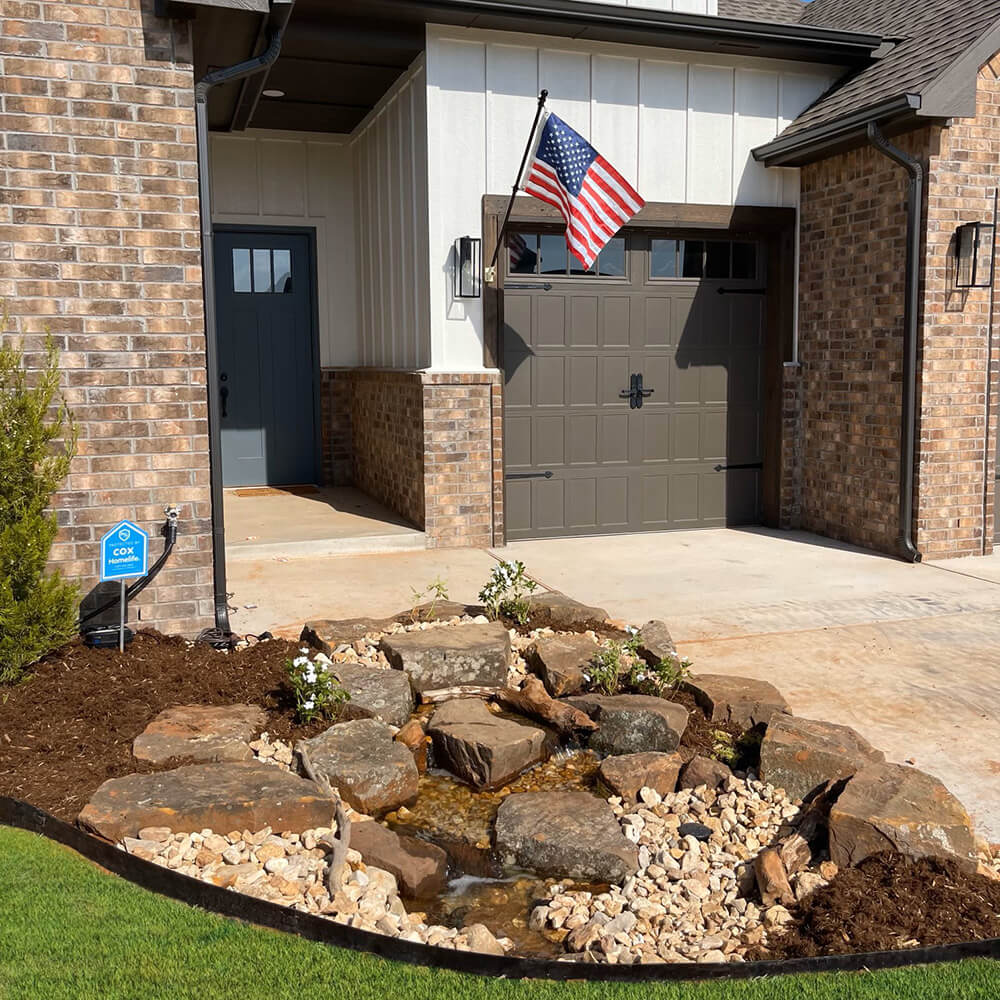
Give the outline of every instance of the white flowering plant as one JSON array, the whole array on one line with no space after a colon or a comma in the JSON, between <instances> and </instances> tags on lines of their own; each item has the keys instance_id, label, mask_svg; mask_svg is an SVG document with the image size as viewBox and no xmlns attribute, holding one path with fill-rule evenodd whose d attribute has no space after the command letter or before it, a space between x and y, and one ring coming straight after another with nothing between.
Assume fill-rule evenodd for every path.
<instances>
[{"instance_id":1,"label":"white flowering plant","mask_svg":"<svg viewBox=\"0 0 1000 1000\"><path fill-rule=\"evenodd\" d=\"M522 625L527 623L530 611L529 597L537 588L537 583L527 575L524 563L518 560L501 562L493 568L489 578L479 594L479 600L483 603L490 618L497 619L504 615Z\"/></svg>"},{"instance_id":2,"label":"white flowering plant","mask_svg":"<svg viewBox=\"0 0 1000 1000\"><path fill-rule=\"evenodd\" d=\"M301 647L299 656L286 662L287 675L295 700L297 720L304 725L319 719L332 719L339 715L343 706L351 696L342 686L332 669L333 662L321 652L311 655L309 648Z\"/></svg>"},{"instance_id":3,"label":"white flowering plant","mask_svg":"<svg viewBox=\"0 0 1000 1000\"><path fill-rule=\"evenodd\" d=\"M627 638L620 640L608 639L593 660L588 681L596 688L610 695L626 690L659 697L663 697L676 690L690 675L691 661L672 655L650 665L640 654L641 638L640 629L630 625L626 629Z\"/></svg>"}]
</instances>

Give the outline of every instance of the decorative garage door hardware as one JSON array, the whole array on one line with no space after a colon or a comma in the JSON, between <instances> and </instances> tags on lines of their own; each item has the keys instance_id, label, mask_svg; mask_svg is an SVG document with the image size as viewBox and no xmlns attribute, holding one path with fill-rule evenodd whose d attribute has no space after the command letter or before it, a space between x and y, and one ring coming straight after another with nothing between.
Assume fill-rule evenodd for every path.
<instances>
[{"instance_id":1,"label":"decorative garage door hardware","mask_svg":"<svg viewBox=\"0 0 1000 1000\"><path fill-rule=\"evenodd\" d=\"M728 470L753 469L763 469L763 462L755 462L753 463L731 464L718 464L714 466L714 471L718 472Z\"/></svg>"},{"instance_id":2,"label":"decorative garage door hardware","mask_svg":"<svg viewBox=\"0 0 1000 1000\"><path fill-rule=\"evenodd\" d=\"M721 285L717 290L717 294L721 295L730 294L748 295L755 294L766 294L767 288L728 288Z\"/></svg>"},{"instance_id":3,"label":"decorative garage door hardware","mask_svg":"<svg viewBox=\"0 0 1000 1000\"><path fill-rule=\"evenodd\" d=\"M619 394L620 398L629 398L629 409L640 409L643 405L643 399L653 394L656 390L643 388L643 373L631 374L629 390L622 389Z\"/></svg>"},{"instance_id":4,"label":"decorative garage door hardware","mask_svg":"<svg viewBox=\"0 0 1000 1000\"><path fill-rule=\"evenodd\" d=\"M0 823L39 834L64 845L111 872L147 890L211 912L300 936L306 939L377 955L383 958L490 977L637 982L712 979L742 979L810 972L876 970L974 958L1000 958L1000 938L915 949L763 962L687 964L585 965L574 962L492 956L484 953L460 952L372 933L206 883L139 858L58 819L23 801L0 796Z\"/></svg>"},{"instance_id":5,"label":"decorative garage door hardware","mask_svg":"<svg viewBox=\"0 0 1000 1000\"><path fill-rule=\"evenodd\" d=\"M528 282L510 282L508 281L504 283L504 289L525 290L536 290L540 289L546 291L552 290L553 285L549 282L540 283Z\"/></svg>"},{"instance_id":6,"label":"decorative garage door hardware","mask_svg":"<svg viewBox=\"0 0 1000 1000\"><path fill-rule=\"evenodd\" d=\"M540 478L549 479L553 478L553 473L550 469L543 472L519 473L508 474L504 477L508 480L520 480Z\"/></svg>"}]
</instances>

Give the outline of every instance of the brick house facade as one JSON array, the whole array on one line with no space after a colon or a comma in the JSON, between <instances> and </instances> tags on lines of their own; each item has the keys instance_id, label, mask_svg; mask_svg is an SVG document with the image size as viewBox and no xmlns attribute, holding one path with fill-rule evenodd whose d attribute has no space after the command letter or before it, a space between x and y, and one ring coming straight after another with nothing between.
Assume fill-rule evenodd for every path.
<instances>
[{"instance_id":1,"label":"brick house facade","mask_svg":"<svg viewBox=\"0 0 1000 1000\"><path fill-rule=\"evenodd\" d=\"M646 229L679 241L755 239L735 217L796 218L798 250L769 284L791 289L798 317L762 348L762 398L774 399L774 442L758 465L776 499L771 526L796 527L887 553L898 554L903 320L906 285L907 175L848 124L864 112L924 167L913 536L927 559L993 551L1000 340L994 331L991 288L955 289L955 230L962 222L993 220L1000 140L997 24L989 5L976 0L946 61L934 61L941 14L889 0L854 24L855 0L776 1L761 31L762 0L697 0L737 50L751 40L762 58L717 54L705 63L698 16L631 5L591 13L591 38L571 41L574 10L563 4L478 27L436 23L432 3L384 0L400 14L393 40L345 1L281 0L110 0L104 3L9 0L3 10L0 142L6 196L0 208L1 293L31 361L49 330L62 352L65 396L80 426L79 453L55 506L61 528L52 563L94 588L100 536L122 517L136 520L156 539L167 504L181 507L178 549L133 609L132 620L187 634L219 622L223 486L207 402L218 390L203 297L236 272L225 259L213 278L202 274L199 160L210 167L212 228L256 237L309 235L316 391L316 482L358 487L420 529L429 547L503 545L513 519L529 516L534 535L624 530L621 518L570 523L572 492L610 498L627 481L610 458L598 478L583 483L571 454L598 454L625 404L611 375L592 384L619 409L573 417L577 374L590 370L589 340L578 355L545 356L555 337L550 325L524 355L542 358L530 389L531 434L505 416L514 373L503 352L505 283L486 273L482 297L454 295L455 238L471 232L488 258L497 227L496 195L508 189L539 88L552 89L554 109L579 125L638 185L648 204L629 250L632 271L591 284L601 317L620 300L621 279L638 274ZM679 411L660 427L650 449L678 463L678 496L695 498L695 522L725 524L726 443L687 475ZM194 84L209 71L261 55L277 37L278 60L212 92L208 107L212 143L199 151ZM529 326L585 316L584 299L558 298L579 276L568 270L527 313ZM340 68L361 59L367 82L328 72L320 94L298 66L323 61ZM896 64L927 66L901 100L893 89ZM512 476L513 446L549 452ZM709 397L693 399L702 428L717 417ZM646 411L653 418L674 388L663 382ZM939 96L941 78L961 72L963 82ZM701 510L718 489L722 518ZM510 479L530 480L511 503ZM657 523L685 526L670 510ZM884 37L896 48L872 58Z\"/></svg>"}]
</instances>

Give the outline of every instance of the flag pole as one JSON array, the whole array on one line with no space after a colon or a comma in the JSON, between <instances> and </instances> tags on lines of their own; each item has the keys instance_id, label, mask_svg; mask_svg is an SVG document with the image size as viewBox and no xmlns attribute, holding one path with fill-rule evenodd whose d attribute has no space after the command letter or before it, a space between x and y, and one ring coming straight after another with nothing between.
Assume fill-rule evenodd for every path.
<instances>
[{"instance_id":1,"label":"flag pole","mask_svg":"<svg viewBox=\"0 0 1000 1000\"><path fill-rule=\"evenodd\" d=\"M536 113L529 137L513 187L511 195L504 217L503 222L499 229L494 252L490 267L491 271L496 267L501 245L502 247L504 233L510 217L515 199L535 137L538 125L548 94L547 89L542 89L539 95Z\"/></svg>"}]
</instances>

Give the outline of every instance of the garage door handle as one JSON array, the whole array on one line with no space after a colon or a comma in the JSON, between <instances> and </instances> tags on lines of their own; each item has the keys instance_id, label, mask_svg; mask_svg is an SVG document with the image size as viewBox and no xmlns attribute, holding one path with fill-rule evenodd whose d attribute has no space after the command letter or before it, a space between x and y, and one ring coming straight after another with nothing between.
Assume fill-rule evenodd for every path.
<instances>
[{"instance_id":1,"label":"garage door handle","mask_svg":"<svg viewBox=\"0 0 1000 1000\"><path fill-rule=\"evenodd\" d=\"M543 283L527 282L505 282L503 286L505 290L509 289L526 290L540 290L548 291L552 289L552 284L548 282Z\"/></svg>"},{"instance_id":2,"label":"garage door handle","mask_svg":"<svg viewBox=\"0 0 1000 1000\"><path fill-rule=\"evenodd\" d=\"M508 480L522 480L539 478L550 479L554 476L553 471L547 470L543 472L519 473L509 474L504 477Z\"/></svg>"},{"instance_id":3,"label":"garage door handle","mask_svg":"<svg viewBox=\"0 0 1000 1000\"><path fill-rule=\"evenodd\" d=\"M714 467L714 471L718 472L728 470L753 469L762 469L762 462L757 462L755 463L733 464L724 465L718 464Z\"/></svg>"}]
</instances>

